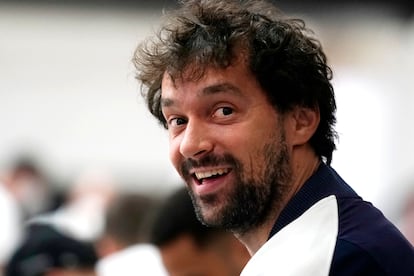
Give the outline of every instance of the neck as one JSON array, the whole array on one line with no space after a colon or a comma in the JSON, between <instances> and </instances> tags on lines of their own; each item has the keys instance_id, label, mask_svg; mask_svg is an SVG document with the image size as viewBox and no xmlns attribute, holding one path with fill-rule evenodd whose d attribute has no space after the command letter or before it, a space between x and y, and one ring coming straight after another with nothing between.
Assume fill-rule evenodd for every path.
<instances>
[{"instance_id":1,"label":"neck","mask_svg":"<svg viewBox=\"0 0 414 276\"><path fill-rule=\"evenodd\" d=\"M255 254L268 239L271 230L275 222L278 218L281 212L289 201L301 188L304 184L315 172L319 166L320 160L308 146L302 146L295 151L293 151L291 163L292 173L292 177L290 182L281 202L276 203L273 211L269 217L269 219L259 226L247 232L241 233L234 233L237 238L245 245L251 256Z\"/></svg>"}]
</instances>

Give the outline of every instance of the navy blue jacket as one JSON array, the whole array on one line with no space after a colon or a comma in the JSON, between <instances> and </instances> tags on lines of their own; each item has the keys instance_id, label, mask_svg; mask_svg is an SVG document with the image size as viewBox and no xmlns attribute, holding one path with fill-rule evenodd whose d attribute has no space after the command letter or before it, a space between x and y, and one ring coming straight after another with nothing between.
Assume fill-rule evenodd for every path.
<instances>
[{"instance_id":1,"label":"navy blue jacket","mask_svg":"<svg viewBox=\"0 0 414 276\"><path fill-rule=\"evenodd\" d=\"M386 219L382 213L370 203L365 201L349 186L345 182L332 168L322 163L315 174L307 181L301 189L289 202L282 212L274 225L270 234L269 239L287 225L299 217L312 206L322 199L332 195L336 197L338 209L338 228L337 239L332 258L329 275L342 276L368 275L409 276L414 276L414 251L413 247L390 221Z\"/></svg>"}]
</instances>

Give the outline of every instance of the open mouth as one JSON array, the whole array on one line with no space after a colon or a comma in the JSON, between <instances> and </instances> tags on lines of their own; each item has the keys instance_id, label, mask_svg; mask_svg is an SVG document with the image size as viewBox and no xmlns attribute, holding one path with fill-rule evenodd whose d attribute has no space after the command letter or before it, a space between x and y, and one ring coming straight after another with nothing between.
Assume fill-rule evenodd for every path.
<instances>
[{"instance_id":1,"label":"open mouth","mask_svg":"<svg viewBox=\"0 0 414 276\"><path fill-rule=\"evenodd\" d=\"M198 184L202 184L205 180L217 178L225 175L229 173L231 169L227 168L223 168L225 169L218 169L207 171L201 172L197 172L193 174L193 176L198 183Z\"/></svg>"}]
</instances>

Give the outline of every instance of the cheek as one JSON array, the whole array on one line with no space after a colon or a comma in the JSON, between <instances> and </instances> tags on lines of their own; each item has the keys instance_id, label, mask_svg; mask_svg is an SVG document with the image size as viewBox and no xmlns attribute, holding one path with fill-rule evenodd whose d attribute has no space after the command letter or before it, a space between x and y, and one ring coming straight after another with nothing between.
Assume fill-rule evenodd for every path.
<instances>
[{"instance_id":1,"label":"cheek","mask_svg":"<svg viewBox=\"0 0 414 276\"><path fill-rule=\"evenodd\" d=\"M277 142L277 134L268 127L264 128L259 127L251 129L251 131L240 137L232 144L233 148L234 157L240 161L243 165L243 169L245 174L250 177L254 174L260 174L265 168L265 160L264 156L267 154L270 149L269 146Z\"/></svg>"},{"instance_id":2,"label":"cheek","mask_svg":"<svg viewBox=\"0 0 414 276\"><path fill-rule=\"evenodd\" d=\"M171 162L178 172L178 169L182 161L182 156L180 153L180 143L178 138L174 139L169 138L169 157Z\"/></svg>"}]
</instances>

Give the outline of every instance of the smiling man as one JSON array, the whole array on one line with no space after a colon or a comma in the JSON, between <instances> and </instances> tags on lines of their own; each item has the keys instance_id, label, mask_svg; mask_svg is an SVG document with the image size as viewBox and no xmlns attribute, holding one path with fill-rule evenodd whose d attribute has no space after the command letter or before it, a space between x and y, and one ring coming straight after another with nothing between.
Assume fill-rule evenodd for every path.
<instances>
[{"instance_id":1,"label":"smiling man","mask_svg":"<svg viewBox=\"0 0 414 276\"><path fill-rule=\"evenodd\" d=\"M246 247L252 256L241 275L414 275L414 252L412 247L396 228L373 206L358 196L330 166L335 145L336 133L334 129L336 105L331 81L331 72L320 44L301 20L287 18L269 3L262 1L191 1L186 1L174 12L170 13L157 38L142 44L136 51L133 61L137 68L137 79L143 83L143 93L150 111L169 131L170 158L177 171L186 182L199 218L204 224L231 230Z\"/></svg>"},{"instance_id":2,"label":"smiling man","mask_svg":"<svg viewBox=\"0 0 414 276\"><path fill-rule=\"evenodd\" d=\"M291 174L288 162L289 157L285 143L284 130L280 117L269 102L252 75L249 75L245 65L241 59L225 69L210 69L205 71L203 76L195 82L178 80L174 83L168 75L164 76L162 84L163 90L161 105L170 133L171 148L170 155L173 163L189 186L198 213L204 222L210 225L221 226L243 234L247 237L253 225L260 225L273 216L272 211L280 208L286 193L291 192L288 183ZM314 161L312 170L317 167L318 159L314 154ZM260 246L255 244L256 249Z\"/></svg>"}]
</instances>

